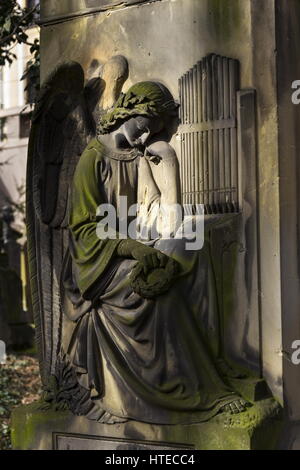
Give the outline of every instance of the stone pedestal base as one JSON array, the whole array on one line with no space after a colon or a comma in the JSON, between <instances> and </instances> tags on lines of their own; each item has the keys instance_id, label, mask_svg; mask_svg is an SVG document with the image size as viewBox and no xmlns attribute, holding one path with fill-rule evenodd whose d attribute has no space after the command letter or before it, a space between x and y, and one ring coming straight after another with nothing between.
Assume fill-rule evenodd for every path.
<instances>
[{"instance_id":1,"label":"stone pedestal base","mask_svg":"<svg viewBox=\"0 0 300 470\"><path fill-rule=\"evenodd\" d=\"M75 416L68 412L48 411L40 411L37 403L16 408L12 416L12 441L14 449L26 450L30 449L37 450L69 450L174 450L179 449L202 450L239 450L276 449L282 423L281 414L281 409L273 399L267 399L258 402L246 412L237 415L219 414L209 422L191 425L154 425L133 421L111 425L94 422L82 417Z\"/></svg>"}]
</instances>

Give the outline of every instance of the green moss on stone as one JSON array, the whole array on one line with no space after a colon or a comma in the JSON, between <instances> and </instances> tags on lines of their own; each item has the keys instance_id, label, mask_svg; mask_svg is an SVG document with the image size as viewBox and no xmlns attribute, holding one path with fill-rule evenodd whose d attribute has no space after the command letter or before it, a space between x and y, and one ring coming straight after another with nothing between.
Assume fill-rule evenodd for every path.
<instances>
[{"instance_id":1,"label":"green moss on stone","mask_svg":"<svg viewBox=\"0 0 300 470\"><path fill-rule=\"evenodd\" d=\"M12 416L11 440L13 449L19 449L23 450L32 449L32 445L36 440L36 435L44 431L49 428L49 423L55 423L65 419L70 413L68 412L57 412L50 410L46 412L38 410L40 403L39 401L29 405L18 407L13 411Z\"/></svg>"},{"instance_id":2,"label":"green moss on stone","mask_svg":"<svg viewBox=\"0 0 300 470\"><path fill-rule=\"evenodd\" d=\"M275 449L277 440L282 426L281 407L272 399L259 401L246 412L236 415L222 413L206 423L187 425L153 425L132 421L115 425L108 425L92 422L83 417L73 416L70 412L40 411L36 404L19 407L13 412L12 421L12 441L14 449L53 449L53 433L57 432L61 434L76 434L80 431L83 435L109 437L116 439L125 439L151 442L179 443L190 446L196 450L236 450L259 449Z\"/></svg>"},{"instance_id":3,"label":"green moss on stone","mask_svg":"<svg viewBox=\"0 0 300 470\"><path fill-rule=\"evenodd\" d=\"M222 40L228 40L236 34L236 29L240 27L241 22L242 14L241 8L239 0L208 0L208 5L212 28L217 37Z\"/></svg>"}]
</instances>

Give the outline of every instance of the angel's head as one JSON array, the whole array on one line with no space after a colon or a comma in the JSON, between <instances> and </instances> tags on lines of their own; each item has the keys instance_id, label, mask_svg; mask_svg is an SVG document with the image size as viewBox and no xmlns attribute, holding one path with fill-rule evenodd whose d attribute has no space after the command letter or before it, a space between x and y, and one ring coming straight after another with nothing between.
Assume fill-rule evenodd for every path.
<instances>
[{"instance_id":1,"label":"angel's head","mask_svg":"<svg viewBox=\"0 0 300 470\"><path fill-rule=\"evenodd\" d=\"M101 117L98 129L98 134L108 134L118 129L122 128L122 132L131 146L145 145L148 140L154 135L162 131L178 113L178 105L174 100L168 89L160 83L156 82L139 82L131 87L125 94L122 94L111 111Z\"/></svg>"}]
</instances>

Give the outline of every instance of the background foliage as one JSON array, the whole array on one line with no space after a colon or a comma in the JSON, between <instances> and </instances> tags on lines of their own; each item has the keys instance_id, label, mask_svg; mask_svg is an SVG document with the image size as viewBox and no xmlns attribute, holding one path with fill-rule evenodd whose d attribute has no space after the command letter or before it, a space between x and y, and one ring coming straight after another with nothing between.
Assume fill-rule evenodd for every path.
<instances>
[{"instance_id":1,"label":"background foliage","mask_svg":"<svg viewBox=\"0 0 300 470\"><path fill-rule=\"evenodd\" d=\"M38 362L34 352L10 353L5 364L0 365L0 450L11 449L10 432L10 415L13 408L18 405L23 404L28 404L38 399L41 393L41 386L39 374ZM13 48L18 44L25 44L29 46L32 56L31 60L27 63L22 79L26 79L27 83L31 83L38 91L40 82L39 77L40 54L39 40L30 41L28 29L35 24L39 14L39 7L29 8L22 8L16 0L0 0L0 67L13 62L17 58ZM3 130L5 118L0 119L0 133L3 139ZM25 211L23 207L14 207L20 211ZM8 163L8 161L0 163L0 167ZM25 188L17 188L23 193Z\"/></svg>"},{"instance_id":2,"label":"background foliage","mask_svg":"<svg viewBox=\"0 0 300 470\"><path fill-rule=\"evenodd\" d=\"M8 63L11 64L16 57L16 56L13 50L16 44L26 44L30 47L30 51L32 55L32 59L28 62L22 79L27 79L34 85L37 90L39 89L39 77L40 55L40 49L39 40L35 39L32 43L29 39L27 31L29 27L35 24L39 14L39 4L33 8L22 8L17 0L0 0L0 67Z\"/></svg>"}]
</instances>

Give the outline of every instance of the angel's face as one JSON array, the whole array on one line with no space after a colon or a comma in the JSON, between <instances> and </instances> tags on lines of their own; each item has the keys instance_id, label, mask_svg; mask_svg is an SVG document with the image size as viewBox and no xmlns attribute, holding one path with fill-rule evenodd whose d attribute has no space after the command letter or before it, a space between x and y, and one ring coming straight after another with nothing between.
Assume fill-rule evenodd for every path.
<instances>
[{"instance_id":1,"label":"angel's face","mask_svg":"<svg viewBox=\"0 0 300 470\"><path fill-rule=\"evenodd\" d=\"M130 146L133 147L145 146L148 141L150 141L151 137L160 132L164 128L163 121L159 118L152 118L141 116L137 116L130 119L123 124L122 129L124 135Z\"/></svg>"}]
</instances>

